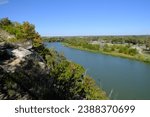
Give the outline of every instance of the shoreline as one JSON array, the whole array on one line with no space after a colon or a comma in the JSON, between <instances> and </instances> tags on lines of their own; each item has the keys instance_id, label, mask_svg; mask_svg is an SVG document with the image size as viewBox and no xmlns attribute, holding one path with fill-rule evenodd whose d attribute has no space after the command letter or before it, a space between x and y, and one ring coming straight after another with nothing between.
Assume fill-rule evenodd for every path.
<instances>
[{"instance_id":1,"label":"shoreline","mask_svg":"<svg viewBox=\"0 0 150 117\"><path fill-rule=\"evenodd\" d=\"M132 56L120 53L108 52L101 51L99 50L100 51L94 50L93 50L81 47L82 46L73 46L67 43L63 42L61 42L61 44L67 47L68 47L80 50L91 52L101 54L108 55L116 57L124 58L127 59L134 60L146 63L150 64L150 57L149 60L144 60L146 59L144 55L141 55L139 54L135 56Z\"/></svg>"}]
</instances>

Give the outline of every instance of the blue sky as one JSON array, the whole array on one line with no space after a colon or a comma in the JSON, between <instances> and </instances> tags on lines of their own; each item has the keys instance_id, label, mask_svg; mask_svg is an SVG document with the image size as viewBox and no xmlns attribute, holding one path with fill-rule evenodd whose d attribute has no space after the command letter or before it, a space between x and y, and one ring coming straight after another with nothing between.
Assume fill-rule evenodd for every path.
<instances>
[{"instance_id":1,"label":"blue sky","mask_svg":"<svg viewBox=\"0 0 150 117\"><path fill-rule=\"evenodd\" d=\"M18 22L28 21L32 23L36 26L36 30L42 35L51 36L57 36L64 35L62 36L79 35L137 35L150 34L150 0L0 0L0 18L7 17L14 21L20 21Z\"/></svg>"}]
</instances>

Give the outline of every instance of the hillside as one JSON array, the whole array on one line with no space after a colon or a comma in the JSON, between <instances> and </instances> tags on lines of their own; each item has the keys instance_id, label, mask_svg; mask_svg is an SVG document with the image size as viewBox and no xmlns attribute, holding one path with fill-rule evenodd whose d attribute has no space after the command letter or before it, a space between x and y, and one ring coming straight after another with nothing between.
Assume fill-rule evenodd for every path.
<instances>
[{"instance_id":1,"label":"hillside","mask_svg":"<svg viewBox=\"0 0 150 117\"><path fill-rule=\"evenodd\" d=\"M65 57L54 50L45 48L43 44L40 36L35 30L35 26L29 23L30 22L25 22L22 24L10 21L8 18L0 19L0 33L1 37L0 48L0 99L40 99L98 99L107 99L105 92L95 85L95 81L88 76L84 75L85 71L83 67L75 63L68 61Z\"/></svg>"}]
</instances>

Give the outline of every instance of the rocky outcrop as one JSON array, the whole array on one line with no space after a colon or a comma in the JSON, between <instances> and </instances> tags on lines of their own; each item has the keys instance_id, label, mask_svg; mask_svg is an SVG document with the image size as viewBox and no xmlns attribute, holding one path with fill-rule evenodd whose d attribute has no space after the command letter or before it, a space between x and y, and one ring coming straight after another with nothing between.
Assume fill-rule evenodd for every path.
<instances>
[{"instance_id":1,"label":"rocky outcrop","mask_svg":"<svg viewBox=\"0 0 150 117\"><path fill-rule=\"evenodd\" d=\"M13 56L14 56L22 60L23 58L27 56L32 54L32 52L24 48L20 47L11 51L12 55Z\"/></svg>"},{"instance_id":2,"label":"rocky outcrop","mask_svg":"<svg viewBox=\"0 0 150 117\"><path fill-rule=\"evenodd\" d=\"M1 44L0 47L1 48L0 51L0 99L51 99L52 91L50 91L52 83L53 83L53 78L50 78L49 73L50 73L49 69L40 55L31 48L32 47L28 48L26 45L25 49L22 45L24 44L19 45L17 44Z\"/></svg>"},{"instance_id":3,"label":"rocky outcrop","mask_svg":"<svg viewBox=\"0 0 150 117\"><path fill-rule=\"evenodd\" d=\"M2 63L1 67L4 69L5 69L6 72L14 72L17 66L20 66L20 62L25 61L25 57L26 57L32 54L33 53L29 50L21 47L18 47L13 45L9 47L8 47L4 44L5 45L1 46L1 51L0 49L1 55L1 63ZM4 59L7 57L9 59Z\"/></svg>"}]
</instances>

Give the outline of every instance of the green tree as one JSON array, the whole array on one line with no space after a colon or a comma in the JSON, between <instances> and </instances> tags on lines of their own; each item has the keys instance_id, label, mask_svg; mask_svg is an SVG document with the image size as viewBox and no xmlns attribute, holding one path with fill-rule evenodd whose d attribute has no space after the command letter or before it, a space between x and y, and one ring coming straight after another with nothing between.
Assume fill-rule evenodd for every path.
<instances>
[{"instance_id":1,"label":"green tree","mask_svg":"<svg viewBox=\"0 0 150 117\"><path fill-rule=\"evenodd\" d=\"M3 27L8 26L12 24L12 23L8 18L7 16L6 18L2 18L0 21L0 27L5 28Z\"/></svg>"},{"instance_id":2,"label":"green tree","mask_svg":"<svg viewBox=\"0 0 150 117\"><path fill-rule=\"evenodd\" d=\"M30 22L23 22L22 27L22 29L23 37L28 40L34 39L35 34L36 34L35 30L35 26L34 25L29 23Z\"/></svg>"}]
</instances>

